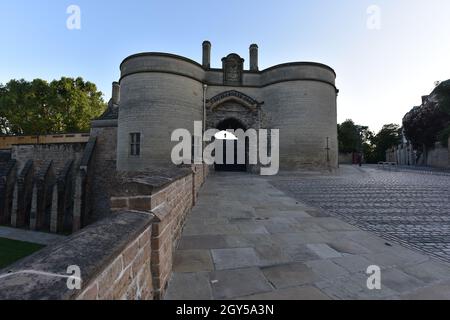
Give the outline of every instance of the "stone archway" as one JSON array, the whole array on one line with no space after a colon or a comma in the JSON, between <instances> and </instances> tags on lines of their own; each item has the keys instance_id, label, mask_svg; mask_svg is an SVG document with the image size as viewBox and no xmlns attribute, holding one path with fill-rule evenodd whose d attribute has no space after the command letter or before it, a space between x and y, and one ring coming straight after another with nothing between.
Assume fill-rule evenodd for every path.
<instances>
[{"instance_id":1,"label":"stone archway","mask_svg":"<svg viewBox=\"0 0 450 320\"><path fill-rule=\"evenodd\" d=\"M206 112L207 128L217 128L218 123L228 118L233 118L239 120L246 129L252 128L256 129L261 127L261 106L264 102L259 102L243 93L235 90L231 90L220 93L207 101Z\"/></svg>"},{"instance_id":2,"label":"stone archway","mask_svg":"<svg viewBox=\"0 0 450 320\"><path fill-rule=\"evenodd\" d=\"M206 111L206 129L216 129L221 130L234 129L232 130L241 129L245 131L249 129L257 129L261 128L263 115L261 109L264 102L259 102L253 98L241 92L234 90L230 90L221 93L207 100ZM235 166L216 166L217 171L242 171L255 172L258 170L258 166L254 164L249 164L249 148L247 138L246 139L246 158L245 165Z\"/></svg>"},{"instance_id":3,"label":"stone archway","mask_svg":"<svg viewBox=\"0 0 450 320\"><path fill-rule=\"evenodd\" d=\"M223 140L223 164L215 164L215 171L242 172L246 172L248 167L248 140L245 141L245 164L238 164L238 141L229 141ZM245 131L247 129L243 123L237 119L233 118L226 118L217 124L216 128L221 131L232 130L236 130L241 129ZM234 148L234 159L233 163L227 163L227 149L230 150L229 148Z\"/></svg>"}]
</instances>

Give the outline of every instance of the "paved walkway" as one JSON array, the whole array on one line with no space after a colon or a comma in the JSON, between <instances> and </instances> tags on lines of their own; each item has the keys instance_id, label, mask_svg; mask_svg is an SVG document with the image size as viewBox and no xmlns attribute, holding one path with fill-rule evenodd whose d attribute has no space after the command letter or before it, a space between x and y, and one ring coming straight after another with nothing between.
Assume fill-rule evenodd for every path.
<instances>
[{"instance_id":1,"label":"paved walkway","mask_svg":"<svg viewBox=\"0 0 450 320\"><path fill-rule=\"evenodd\" d=\"M271 180L280 178L266 178L253 175L229 173L212 175L202 189L198 204L189 217L178 249L175 254L174 271L165 299L363 299L396 299L435 298L450 299L450 265L387 241L333 217L327 216L319 210L298 202L273 186ZM378 265L382 270L381 278L382 290L368 290L366 270L371 265Z\"/></svg>"},{"instance_id":2,"label":"paved walkway","mask_svg":"<svg viewBox=\"0 0 450 320\"><path fill-rule=\"evenodd\" d=\"M49 245L57 243L66 237L65 236L53 234L32 231L20 229L5 227L0 226L0 238L4 238L8 239L33 243L44 245Z\"/></svg>"},{"instance_id":3,"label":"paved walkway","mask_svg":"<svg viewBox=\"0 0 450 320\"><path fill-rule=\"evenodd\" d=\"M410 172L381 170L374 166L342 166L336 174L308 176L296 175L280 175L271 180L275 186L298 200L320 208L341 219L364 230L372 232L382 237L435 256L450 263L450 176L444 174L437 171L431 175L426 172L414 171Z\"/></svg>"}]
</instances>

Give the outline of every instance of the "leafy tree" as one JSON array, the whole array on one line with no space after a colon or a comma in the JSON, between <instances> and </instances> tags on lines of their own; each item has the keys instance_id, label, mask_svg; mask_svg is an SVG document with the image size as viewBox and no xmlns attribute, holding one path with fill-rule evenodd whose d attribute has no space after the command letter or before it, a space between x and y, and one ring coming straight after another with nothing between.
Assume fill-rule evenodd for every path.
<instances>
[{"instance_id":1,"label":"leafy tree","mask_svg":"<svg viewBox=\"0 0 450 320\"><path fill-rule=\"evenodd\" d=\"M438 97L438 101L440 109L447 115L444 118L447 120L443 125L444 128L438 133L437 137L441 144L448 147L448 143L450 136L450 80L446 80L448 81L441 82L435 89L433 93Z\"/></svg>"},{"instance_id":2,"label":"leafy tree","mask_svg":"<svg viewBox=\"0 0 450 320\"><path fill-rule=\"evenodd\" d=\"M421 106L414 107L411 111L406 114L403 120L403 124L406 136L412 143L416 149L420 149L424 146L429 148L439 141L446 146L450 133L450 79L439 84Z\"/></svg>"},{"instance_id":3,"label":"leafy tree","mask_svg":"<svg viewBox=\"0 0 450 320\"><path fill-rule=\"evenodd\" d=\"M364 149L364 145L368 144L373 135L367 126L356 125L352 120L349 119L342 123L338 125L339 149L340 152L345 153L360 152Z\"/></svg>"},{"instance_id":4,"label":"leafy tree","mask_svg":"<svg viewBox=\"0 0 450 320\"><path fill-rule=\"evenodd\" d=\"M106 105L102 98L102 94L93 83L84 81L81 77L76 79L63 77L59 80L55 80L50 83L40 79L36 79L30 82L23 80L11 80L5 85L0 85L0 133L13 135L18 134L45 134L75 132L81 132L89 130L91 120L99 116L104 112Z\"/></svg>"},{"instance_id":5,"label":"leafy tree","mask_svg":"<svg viewBox=\"0 0 450 320\"><path fill-rule=\"evenodd\" d=\"M379 133L374 136L371 141L372 143L372 150L370 162L375 163L381 161L385 161L386 156L386 152L388 149L401 143L402 131L399 125L395 124L388 124L383 126Z\"/></svg>"},{"instance_id":6,"label":"leafy tree","mask_svg":"<svg viewBox=\"0 0 450 320\"><path fill-rule=\"evenodd\" d=\"M343 153L357 153L361 152L364 156L365 161L369 163L376 163L380 161L385 161L385 154L386 150L401 143L401 128L395 124L390 124L384 125L380 132L376 135L366 126L357 125L351 120L347 120L338 126L339 144L339 151Z\"/></svg>"},{"instance_id":7,"label":"leafy tree","mask_svg":"<svg viewBox=\"0 0 450 320\"><path fill-rule=\"evenodd\" d=\"M343 153L349 153L356 152L359 150L361 143L361 139L359 130L357 125L351 120L347 120L338 126L339 151Z\"/></svg>"}]
</instances>

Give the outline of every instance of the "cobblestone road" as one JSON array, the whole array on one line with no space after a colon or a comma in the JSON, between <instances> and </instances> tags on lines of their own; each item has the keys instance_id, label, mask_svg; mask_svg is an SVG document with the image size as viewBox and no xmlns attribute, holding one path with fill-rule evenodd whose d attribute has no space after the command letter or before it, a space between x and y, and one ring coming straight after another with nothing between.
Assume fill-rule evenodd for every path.
<instances>
[{"instance_id":1,"label":"cobblestone road","mask_svg":"<svg viewBox=\"0 0 450 320\"><path fill-rule=\"evenodd\" d=\"M378 169L374 167L366 167L361 169L357 167L343 166L336 175L325 176L307 175L281 175L271 181L273 185L299 200L323 209L326 213L339 217L347 222L364 230L370 231L384 238L437 257L450 262L450 175L429 174L422 172L391 172Z\"/></svg>"}]
</instances>

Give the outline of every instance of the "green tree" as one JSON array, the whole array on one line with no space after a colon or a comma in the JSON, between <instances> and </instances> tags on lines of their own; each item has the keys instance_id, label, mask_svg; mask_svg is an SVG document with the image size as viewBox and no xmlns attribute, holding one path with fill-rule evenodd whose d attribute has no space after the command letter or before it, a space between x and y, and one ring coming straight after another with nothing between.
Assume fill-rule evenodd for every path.
<instances>
[{"instance_id":1,"label":"green tree","mask_svg":"<svg viewBox=\"0 0 450 320\"><path fill-rule=\"evenodd\" d=\"M350 153L359 151L361 143L361 139L360 134L358 127L352 120L348 119L341 124L338 124L338 132L339 148L339 152L344 153Z\"/></svg>"},{"instance_id":2,"label":"green tree","mask_svg":"<svg viewBox=\"0 0 450 320\"><path fill-rule=\"evenodd\" d=\"M102 94L93 83L84 81L81 77L76 79L63 77L59 80L55 80L50 83L40 79L36 79L30 82L23 80L11 80L5 85L0 85L0 134L45 134L89 131L90 121L99 116L104 112L106 105L102 98Z\"/></svg>"},{"instance_id":3,"label":"green tree","mask_svg":"<svg viewBox=\"0 0 450 320\"><path fill-rule=\"evenodd\" d=\"M403 120L403 125L406 137L410 140L416 149L421 149L429 147L433 147L436 142L440 141L442 144L446 145L450 134L450 79L439 84L425 101L422 105L414 107L411 111L406 114Z\"/></svg>"},{"instance_id":4,"label":"green tree","mask_svg":"<svg viewBox=\"0 0 450 320\"><path fill-rule=\"evenodd\" d=\"M370 141L373 136L373 134L367 126L356 125L352 120L349 119L338 125L339 152L346 153L359 152L364 151L365 147L370 144Z\"/></svg>"},{"instance_id":5,"label":"green tree","mask_svg":"<svg viewBox=\"0 0 450 320\"><path fill-rule=\"evenodd\" d=\"M371 162L376 163L380 161L386 161L386 152L388 149L401 143L401 134L402 130L399 125L395 124L387 124L382 127L379 133L374 136L371 141L372 143L372 147Z\"/></svg>"}]
</instances>

